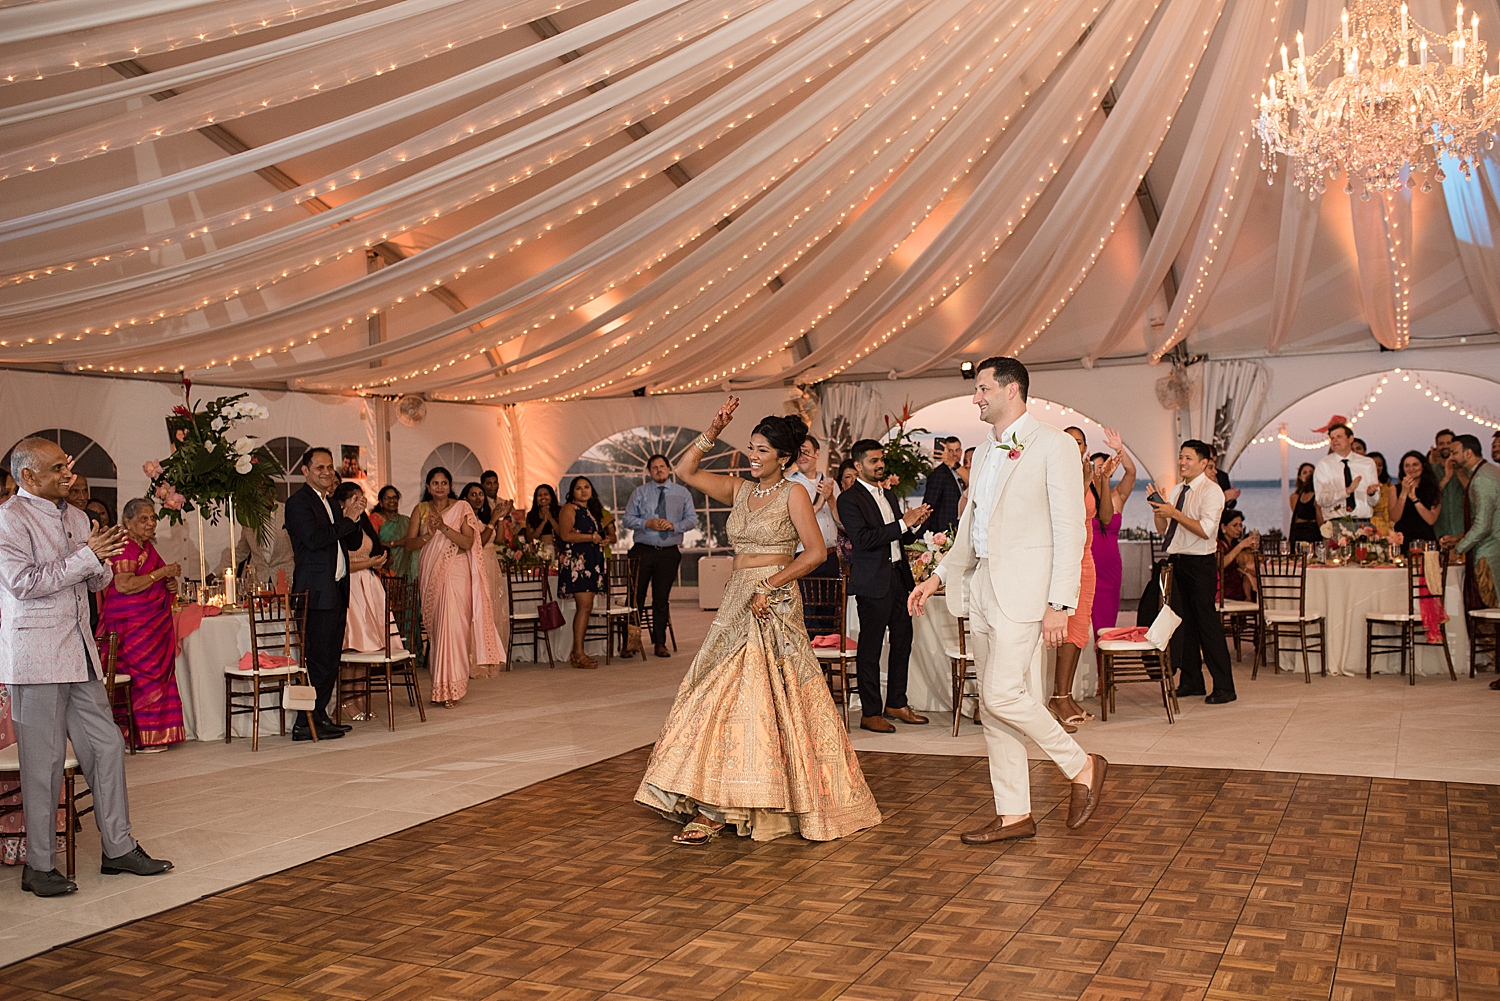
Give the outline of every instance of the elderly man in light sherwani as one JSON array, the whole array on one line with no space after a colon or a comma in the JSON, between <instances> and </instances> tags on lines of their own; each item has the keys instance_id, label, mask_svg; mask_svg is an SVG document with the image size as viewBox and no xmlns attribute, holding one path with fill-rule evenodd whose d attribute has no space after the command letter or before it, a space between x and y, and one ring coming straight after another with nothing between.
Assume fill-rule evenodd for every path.
<instances>
[{"instance_id":1,"label":"elderly man in light sherwani","mask_svg":"<svg viewBox=\"0 0 1500 1001\"><path fill-rule=\"evenodd\" d=\"M102 844L101 873L155 875L171 868L171 863L151 858L131 836L124 770L124 744L102 681L102 663L89 628L88 592L104 590L113 577L107 561L124 549L123 528L93 529L86 514L66 502L72 481L71 460L56 443L31 437L14 446L10 468L20 488L16 496L0 508L0 680L11 694L27 835L27 854L21 888L42 897L74 892L78 886L56 869L56 816L69 740L90 788Z\"/></svg>"}]
</instances>

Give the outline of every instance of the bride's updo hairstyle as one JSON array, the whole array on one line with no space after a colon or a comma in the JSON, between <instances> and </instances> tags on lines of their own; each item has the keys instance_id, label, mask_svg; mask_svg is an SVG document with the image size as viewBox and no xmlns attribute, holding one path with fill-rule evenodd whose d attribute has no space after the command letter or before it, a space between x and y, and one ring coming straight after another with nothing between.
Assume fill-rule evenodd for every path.
<instances>
[{"instance_id":1,"label":"bride's updo hairstyle","mask_svg":"<svg viewBox=\"0 0 1500 1001\"><path fill-rule=\"evenodd\" d=\"M786 416L771 415L761 419L751 433L762 435L784 460L783 470L794 462L808 433L808 426L802 418L796 415Z\"/></svg>"}]
</instances>

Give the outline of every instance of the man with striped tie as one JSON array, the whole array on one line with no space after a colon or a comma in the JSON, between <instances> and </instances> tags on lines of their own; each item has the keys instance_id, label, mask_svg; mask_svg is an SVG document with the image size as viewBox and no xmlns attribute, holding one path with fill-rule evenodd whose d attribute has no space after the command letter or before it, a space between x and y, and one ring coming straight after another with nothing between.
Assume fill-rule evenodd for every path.
<instances>
[{"instance_id":1,"label":"man with striped tie","mask_svg":"<svg viewBox=\"0 0 1500 1001\"><path fill-rule=\"evenodd\" d=\"M680 548L684 533L697 527L697 517L691 493L672 478L672 470L665 456L656 453L647 460L647 472L649 479L632 493L621 521L634 535L630 554L638 560L638 574L634 597L637 607L644 606L648 584L652 594L651 636L656 657L670 657L666 643L670 612L670 591L675 581L681 560Z\"/></svg>"}]
</instances>

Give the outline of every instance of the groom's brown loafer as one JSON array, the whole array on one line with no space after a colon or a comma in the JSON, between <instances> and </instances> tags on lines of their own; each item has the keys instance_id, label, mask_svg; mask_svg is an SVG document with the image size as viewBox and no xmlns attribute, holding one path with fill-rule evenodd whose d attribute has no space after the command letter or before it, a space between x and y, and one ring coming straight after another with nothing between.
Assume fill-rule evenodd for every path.
<instances>
[{"instance_id":1,"label":"groom's brown loafer","mask_svg":"<svg viewBox=\"0 0 1500 1001\"><path fill-rule=\"evenodd\" d=\"M1078 829L1090 819L1097 808L1107 772L1108 761L1099 754L1088 754L1093 763L1092 785L1087 785L1077 782L1072 783L1068 814L1065 826L1069 829Z\"/></svg>"},{"instance_id":2,"label":"groom's brown loafer","mask_svg":"<svg viewBox=\"0 0 1500 1001\"><path fill-rule=\"evenodd\" d=\"M1025 839L1034 837L1036 833L1035 821L1031 816L1009 825L1003 824L1001 817L997 816L993 821L981 828L960 834L960 840L965 844L976 845L989 844L1003 841Z\"/></svg>"},{"instance_id":3,"label":"groom's brown loafer","mask_svg":"<svg viewBox=\"0 0 1500 1001\"><path fill-rule=\"evenodd\" d=\"M928 718L917 714L909 707L887 708L884 715L888 719L894 719L912 725L921 725L930 723Z\"/></svg>"},{"instance_id":4,"label":"groom's brown loafer","mask_svg":"<svg viewBox=\"0 0 1500 1001\"><path fill-rule=\"evenodd\" d=\"M860 725L862 729L880 733L893 733L897 729L883 716L861 716Z\"/></svg>"}]
</instances>

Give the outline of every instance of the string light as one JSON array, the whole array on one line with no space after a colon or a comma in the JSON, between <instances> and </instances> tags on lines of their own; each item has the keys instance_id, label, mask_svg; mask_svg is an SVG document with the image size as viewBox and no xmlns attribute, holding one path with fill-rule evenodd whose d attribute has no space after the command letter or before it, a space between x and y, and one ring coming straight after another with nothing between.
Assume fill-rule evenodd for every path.
<instances>
[{"instance_id":1,"label":"string light","mask_svg":"<svg viewBox=\"0 0 1500 1001\"><path fill-rule=\"evenodd\" d=\"M1362 397L1358 406L1346 422L1353 428L1384 395L1385 389L1394 385L1405 385L1422 394L1443 409L1456 414L1477 425L1494 430L1500 430L1500 421L1485 412L1477 411L1452 395L1442 391L1420 374L1409 369L1395 368L1389 373L1381 376ZM1281 433L1273 433L1253 438L1249 444L1254 445L1285 441L1293 447L1305 450L1328 448L1329 440L1326 436L1319 441L1303 442ZM1399 382L1393 384L1392 379L1399 376Z\"/></svg>"}]
</instances>

